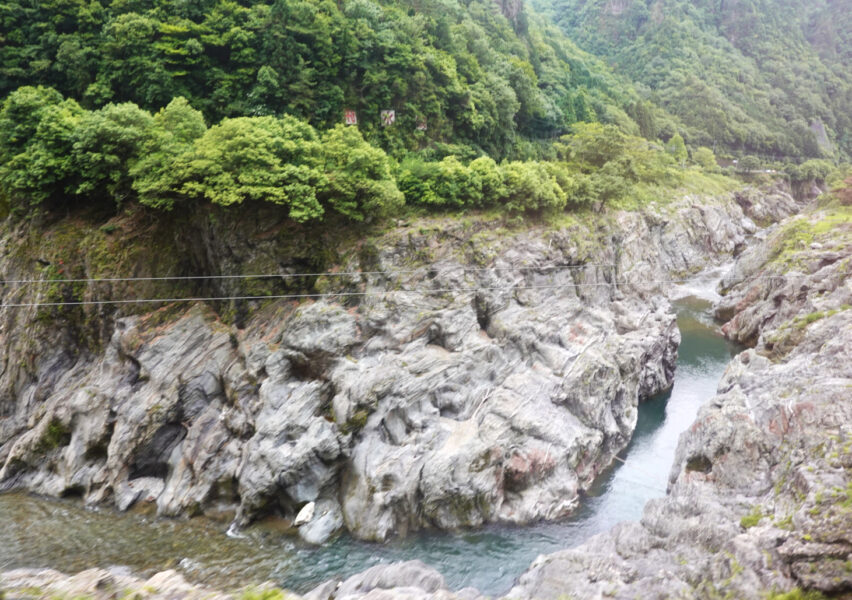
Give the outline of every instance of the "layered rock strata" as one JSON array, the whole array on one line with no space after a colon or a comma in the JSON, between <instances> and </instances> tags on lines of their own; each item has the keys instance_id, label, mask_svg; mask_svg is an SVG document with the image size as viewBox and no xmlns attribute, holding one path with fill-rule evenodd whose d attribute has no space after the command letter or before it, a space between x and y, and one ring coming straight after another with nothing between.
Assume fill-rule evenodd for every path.
<instances>
[{"instance_id":1,"label":"layered rock strata","mask_svg":"<svg viewBox=\"0 0 852 600\"><path fill-rule=\"evenodd\" d=\"M5 309L0 384L0 484L54 496L78 496L88 503L111 503L121 509L149 502L164 516L235 510L238 527L270 511L292 518L311 503L300 528L306 540L321 542L342 526L363 539L382 540L423 527L452 529L496 521L519 523L562 517L576 508L579 494L631 439L638 401L670 386L679 335L663 292L671 276L691 272L742 248L756 221L775 219L798 208L787 194L749 191L710 201L690 197L674 205L597 218L589 225L509 231L445 219L404 224L341 257L337 273L318 278L310 291L334 294L305 300L286 298L256 306L235 327L205 304L168 306L147 314L111 317L98 324L106 342L101 349L78 335L61 312L26 306ZM221 233L221 237L204 234L203 263L230 273L256 255L275 256L276 240L263 232ZM5 280L20 279L27 266L10 250L15 232L6 232ZM17 289L6 289L6 304L34 299Z\"/></svg>"},{"instance_id":2,"label":"layered rock strata","mask_svg":"<svg viewBox=\"0 0 852 600\"><path fill-rule=\"evenodd\" d=\"M538 558L508 598L756 598L797 589L833 597L852 595L852 349L852 220L847 206L815 211L789 221L744 253L722 285L727 294L716 313L727 321L722 331L730 338L756 345L734 358L719 385L717 396L703 406L693 426L681 436L667 497L649 502L640 523L625 523L579 547Z\"/></svg>"}]
</instances>

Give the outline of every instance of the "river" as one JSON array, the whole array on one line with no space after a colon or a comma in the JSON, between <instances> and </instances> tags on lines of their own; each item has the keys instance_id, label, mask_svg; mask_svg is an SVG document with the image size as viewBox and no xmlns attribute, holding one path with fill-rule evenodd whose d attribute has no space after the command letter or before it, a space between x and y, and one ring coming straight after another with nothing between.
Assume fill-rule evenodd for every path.
<instances>
[{"instance_id":1,"label":"river","mask_svg":"<svg viewBox=\"0 0 852 600\"><path fill-rule=\"evenodd\" d=\"M488 595L503 594L538 555L577 545L623 520L639 520L646 500L663 495L679 435L692 422L700 405L712 396L734 349L722 339L710 317L708 300L691 296L677 301L678 323L682 336L673 390L641 404L634 438L611 469L602 474L575 515L563 522L520 527L495 526L455 534L428 532L384 545L363 543L344 535L322 548L311 548L267 525L250 528L242 539L225 536L227 524L204 519L173 520L118 513L111 510L88 510L73 501L43 499L19 493L0 494L0 570L19 567L48 567L71 573L95 566L123 565L145 575L166 568L179 568L190 580L228 589L269 580L299 592L327 579L347 576L379 563L418 558L440 570L453 590L472 585Z\"/></svg>"}]
</instances>

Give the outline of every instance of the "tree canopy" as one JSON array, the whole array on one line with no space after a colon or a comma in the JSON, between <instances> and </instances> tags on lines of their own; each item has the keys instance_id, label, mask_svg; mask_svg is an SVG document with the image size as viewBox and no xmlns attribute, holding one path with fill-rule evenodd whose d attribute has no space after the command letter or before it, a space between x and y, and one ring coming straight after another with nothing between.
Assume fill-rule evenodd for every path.
<instances>
[{"instance_id":1,"label":"tree canopy","mask_svg":"<svg viewBox=\"0 0 852 600\"><path fill-rule=\"evenodd\" d=\"M208 129L201 114L183 98L176 98L154 115L132 103L110 104L90 112L52 90L40 87L23 87L9 95L0 112L0 192L14 212L27 213L42 204L115 202L119 204L131 198L154 209L171 210L181 202L204 201L225 207L250 201L269 202L283 206L294 221L320 220L328 209L356 221L397 209L403 201L391 172L391 162L385 152L367 143L356 129L345 129L342 125L321 133L305 122L289 115L227 118Z\"/></svg>"},{"instance_id":2,"label":"tree canopy","mask_svg":"<svg viewBox=\"0 0 852 600\"><path fill-rule=\"evenodd\" d=\"M807 0L738 0L732 3L707 0L559 0L536 0L537 6L552 16L562 29L584 49L607 60L618 72L634 81L642 97L675 115L682 123L680 132L690 146L720 147L736 154L760 154L764 157L799 162L809 157L831 156L843 158L852 155L852 34L852 15L848 3ZM648 137L653 137L640 110L633 110L633 117ZM673 131L660 131L666 140Z\"/></svg>"},{"instance_id":3,"label":"tree canopy","mask_svg":"<svg viewBox=\"0 0 852 600\"><path fill-rule=\"evenodd\" d=\"M511 214L551 214L572 206L600 206L627 198L641 185L677 185L683 178L674 155L648 140L623 132L618 126L595 123L574 123L571 133L553 142L551 159L496 162L492 157L449 154L438 159L412 152L399 162L365 139L357 128L339 124L323 132L291 115L225 118L208 127L201 113L180 96L153 114L128 101L88 111L50 88L25 86L8 95L0 110L0 197L14 214L26 216L63 205L121 205L132 200L155 211L181 210L193 203L230 207L261 202L279 205L294 222L320 222L332 213L351 221L364 221L398 213L404 203L432 210L496 209Z\"/></svg>"},{"instance_id":4,"label":"tree canopy","mask_svg":"<svg viewBox=\"0 0 852 600\"><path fill-rule=\"evenodd\" d=\"M370 142L397 156L439 142L465 145L499 159L518 155L522 140L559 137L575 121L600 120L635 126L626 111L639 97L598 60L576 48L558 29L525 12L502 15L500 6L490 0L402 0L391 2L368 0L199 0L126 0L107 2L83 0L7 1L0 13L0 97L22 86L49 86L88 109L129 102L153 112L182 96L212 124L224 118L292 115L321 130L342 122L345 109L356 112L361 133ZM381 110L396 110L396 123L382 128Z\"/></svg>"},{"instance_id":5,"label":"tree canopy","mask_svg":"<svg viewBox=\"0 0 852 600\"><path fill-rule=\"evenodd\" d=\"M295 222L319 222L333 214L356 223L396 213L405 204L423 210L496 209L511 214L549 214L576 207L599 208L683 184L685 173L720 172L714 153L731 153L759 167L764 152L816 159L785 170L793 181L826 175L825 156L841 157L849 150L850 84L846 31L830 20L836 12L831 3L784 0L776 16L763 14L765 0L718 3L671 0L664 12L658 0L538 0L590 53L575 46L562 30L522 5L481 0L157 0L9 0L0 10L0 197L14 214L27 215L77 203L119 207L134 201L153 211L179 210L196 203L232 208L261 202L277 205ZM815 35L817 25L834 33L828 39ZM596 54L615 64L616 74Z\"/></svg>"}]
</instances>

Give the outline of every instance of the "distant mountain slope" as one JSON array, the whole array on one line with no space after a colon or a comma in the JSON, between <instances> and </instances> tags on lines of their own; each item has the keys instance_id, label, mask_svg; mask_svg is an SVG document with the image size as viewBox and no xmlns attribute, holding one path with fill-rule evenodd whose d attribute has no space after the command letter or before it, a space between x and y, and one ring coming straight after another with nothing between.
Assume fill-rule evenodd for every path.
<instances>
[{"instance_id":1,"label":"distant mountain slope","mask_svg":"<svg viewBox=\"0 0 852 600\"><path fill-rule=\"evenodd\" d=\"M576 120L600 120L619 124L625 131L640 131L626 113L639 97L599 60L578 49L556 28L528 15L520 0L399 0L380 2L369 0L241 0L118 0L114 1L62 0L11 0L0 6L0 97L23 85L47 85L93 109L110 102L131 101L150 111L166 105L174 96L184 96L212 122L231 116L290 113L322 129L343 121L345 110L354 111L364 136L395 154L437 143L463 144L498 157L536 154L529 142L561 135ZM383 127L382 110L395 110L394 124Z\"/></svg>"},{"instance_id":2,"label":"distant mountain slope","mask_svg":"<svg viewBox=\"0 0 852 600\"><path fill-rule=\"evenodd\" d=\"M721 146L737 153L761 154L794 159L852 152L852 33L852 0L538 0L538 4L583 48L605 58L619 72L631 78L648 98L684 120L686 141L693 145Z\"/></svg>"}]
</instances>

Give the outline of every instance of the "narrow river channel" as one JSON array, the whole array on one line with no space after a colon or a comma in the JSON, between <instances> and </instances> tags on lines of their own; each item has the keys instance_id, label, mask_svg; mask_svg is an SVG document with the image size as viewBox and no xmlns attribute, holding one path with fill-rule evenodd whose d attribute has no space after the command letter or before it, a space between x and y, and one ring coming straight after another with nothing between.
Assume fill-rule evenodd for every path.
<instances>
[{"instance_id":1,"label":"narrow river channel","mask_svg":"<svg viewBox=\"0 0 852 600\"><path fill-rule=\"evenodd\" d=\"M301 592L326 579L347 576L379 563L418 558L440 570L452 589L472 586L489 595L504 593L538 555L574 546L624 520L639 520L646 500L663 495L679 434L690 425L700 405L714 394L718 382L734 350L721 338L709 315L709 302L692 297L677 301L677 311L682 340L673 390L641 404L634 440L621 455L622 460L601 477L577 513L567 521L523 527L493 527L458 534L426 533L382 546L360 542L344 535L323 548L310 548L268 527L252 527L244 538L229 538L224 534L228 524L199 519L187 521L158 519L104 510L86 510L73 501L45 500L17 493L0 494L0 570L21 567L49 567L71 573L95 566L124 565L143 574L166 568L179 568L190 580L228 589L269 580Z\"/></svg>"}]
</instances>

